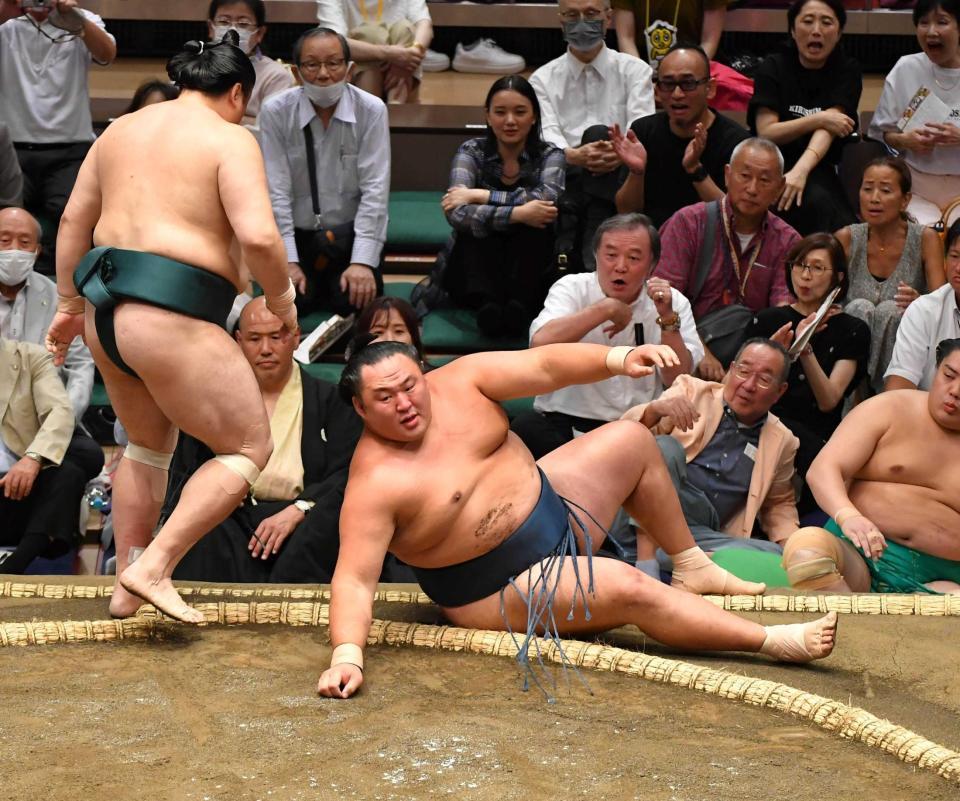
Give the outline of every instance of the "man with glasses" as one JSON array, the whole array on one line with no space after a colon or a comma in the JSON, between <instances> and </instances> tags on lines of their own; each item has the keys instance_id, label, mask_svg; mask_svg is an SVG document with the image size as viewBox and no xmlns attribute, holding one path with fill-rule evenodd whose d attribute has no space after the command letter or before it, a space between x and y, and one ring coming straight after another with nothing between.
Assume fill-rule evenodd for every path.
<instances>
[{"instance_id":1,"label":"man with glasses","mask_svg":"<svg viewBox=\"0 0 960 801\"><path fill-rule=\"evenodd\" d=\"M685 518L697 543L705 552L734 548L780 553L783 545L799 526L792 481L798 439L769 411L786 390L791 358L780 344L767 338L748 339L737 354L725 383L708 382L685 375L678 376L671 387L656 400L631 408L622 418L638 421L653 431L678 494ZM670 570L670 559L661 551L656 554L662 568ZM754 536L758 524L763 536Z\"/></svg>"},{"instance_id":2,"label":"man with glasses","mask_svg":"<svg viewBox=\"0 0 960 801\"><path fill-rule=\"evenodd\" d=\"M611 143L608 130L616 124L623 131L633 120L654 113L654 106L650 67L639 59L607 48L604 38L611 22L610 0L559 0L559 19L568 48L564 54L536 70L530 78L541 107L541 121L544 140L564 150L567 163L566 190L559 200L558 253L577 266L581 263L591 270L595 264L591 244L592 236L600 222L616 213L614 199L620 180L618 172L621 162Z\"/></svg>"},{"instance_id":3,"label":"man with glasses","mask_svg":"<svg viewBox=\"0 0 960 801\"><path fill-rule=\"evenodd\" d=\"M345 315L359 309L382 292L381 255L386 236L390 167L390 143L386 105L379 99L348 83L352 68L349 45L344 37L331 29L319 27L306 31L294 45L294 59L304 84L268 99L259 115L261 141L274 214L287 250L290 276L298 292L298 307L302 314L321 309Z\"/></svg>"},{"instance_id":4,"label":"man with glasses","mask_svg":"<svg viewBox=\"0 0 960 801\"><path fill-rule=\"evenodd\" d=\"M42 255L37 264L38 271L51 276L55 268L56 231L82 162L95 138L91 120L88 75L91 62L107 65L116 57L115 38L107 32L101 17L79 7L76 0L45 0L30 2L19 0L0 0L0 113L9 129L23 176L23 202L28 210L51 221L44 231Z\"/></svg>"},{"instance_id":5,"label":"man with glasses","mask_svg":"<svg viewBox=\"0 0 960 801\"><path fill-rule=\"evenodd\" d=\"M701 201L719 200L726 190L724 170L736 145L750 137L749 131L708 107L716 92L716 82L711 76L709 59L704 51L697 45L680 45L670 50L661 61L655 91L663 110L633 121L625 137L617 127L611 133L614 148L628 169L625 181L616 195L617 210L621 213L643 211L659 227L679 209Z\"/></svg>"},{"instance_id":6,"label":"man with glasses","mask_svg":"<svg viewBox=\"0 0 960 801\"><path fill-rule=\"evenodd\" d=\"M237 32L239 39L239 47L248 55L256 73L256 83L248 101L243 120L243 125L254 126L263 101L268 97L296 85L291 71L278 62L267 57L260 48L267 31L265 20L265 6L263 0L212 0L209 7L207 24L210 41L219 41L230 28Z\"/></svg>"}]
</instances>

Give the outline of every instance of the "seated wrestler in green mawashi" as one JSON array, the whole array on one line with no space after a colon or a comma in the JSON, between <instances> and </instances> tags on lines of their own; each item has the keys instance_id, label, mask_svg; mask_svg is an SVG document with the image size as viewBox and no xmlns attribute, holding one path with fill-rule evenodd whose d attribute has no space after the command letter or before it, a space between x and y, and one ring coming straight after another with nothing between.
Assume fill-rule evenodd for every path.
<instances>
[{"instance_id":1,"label":"seated wrestler in green mawashi","mask_svg":"<svg viewBox=\"0 0 960 801\"><path fill-rule=\"evenodd\" d=\"M221 522L243 500L272 451L268 417L252 369L223 327L228 310L244 282L235 257L240 255L262 287L269 307L292 332L298 328L284 250L269 202L262 159L255 139L239 123L257 76L232 31L218 44L191 42L167 64L168 74L182 89L178 100L146 107L115 121L92 147L82 167L59 228L57 262L58 312L48 332L47 346L59 364L75 336L84 335L130 442L114 478L113 508L118 580L109 605L114 616L133 615L143 598L177 619L198 623L203 616L184 603L169 580L176 563L198 539ZM199 469L184 488L177 507L153 539L166 487L167 471L180 428L207 444L218 456ZM98 247L84 256L92 240Z\"/></svg>"},{"instance_id":2,"label":"seated wrestler in green mawashi","mask_svg":"<svg viewBox=\"0 0 960 801\"><path fill-rule=\"evenodd\" d=\"M793 587L844 592L960 593L960 338L941 341L937 351L937 370L930 391L900 390L885 392L858 405L845 419L809 469L807 479L820 507L832 516L825 529L813 527L801 529L789 538L782 559Z\"/></svg>"}]
</instances>

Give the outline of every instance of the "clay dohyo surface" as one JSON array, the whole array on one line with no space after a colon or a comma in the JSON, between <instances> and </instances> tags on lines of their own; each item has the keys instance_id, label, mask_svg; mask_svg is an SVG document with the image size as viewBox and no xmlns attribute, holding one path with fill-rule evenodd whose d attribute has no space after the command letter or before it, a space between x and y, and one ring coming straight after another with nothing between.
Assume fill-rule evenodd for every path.
<instances>
[{"instance_id":1,"label":"clay dohyo surface","mask_svg":"<svg viewBox=\"0 0 960 801\"><path fill-rule=\"evenodd\" d=\"M315 695L316 678L330 657L326 628L273 626L203 627L163 624L153 640L0 649L2 797L9 799L199 801L315 799L645 799L710 800L955 799L960 790L940 777L782 714L617 674L583 672L592 695L574 678L562 684L552 705L536 689L523 693L519 671L510 659L409 648L370 648L364 692L349 701L324 700ZM782 667L761 658L675 654L628 628L607 637L611 643L780 682L867 709L952 749L960 749L957 618L876 617L841 615L838 649L830 659L813 667ZM2 621L106 619L105 600L0 599ZM435 608L377 604L377 617L437 623ZM749 615L763 623L793 622L799 615Z\"/></svg>"}]
</instances>

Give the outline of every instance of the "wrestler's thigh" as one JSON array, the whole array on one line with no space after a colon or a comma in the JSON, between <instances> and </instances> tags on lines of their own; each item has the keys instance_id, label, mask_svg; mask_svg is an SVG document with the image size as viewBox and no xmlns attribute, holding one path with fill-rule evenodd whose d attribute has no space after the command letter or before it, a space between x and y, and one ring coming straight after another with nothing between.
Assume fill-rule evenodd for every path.
<instances>
[{"instance_id":1,"label":"wrestler's thigh","mask_svg":"<svg viewBox=\"0 0 960 801\"><path fill-rule=\"evenodd\" d=\"M631 421L616 421L602 426L571 441L542 457L537 463L546 474L557 493L584 507L605 527L609 527L619 509L635 488L646 466L654 459L663 462L653 437L645 427ZM604 535L590 522L590 534L598 548Z\"/></svg>"},{"instance_id":2,"label":"wrestler's thigh","mask_svg":"<svg viewBox=\"0 0 960 801\"><path fill-rule=\"evenodd\" d=\"M84 338L104 382L112 407L124 428L130 442L157 451L169 453L175 449L177 437L177 429L159 408L142 381L120 370L106 354L98 340L92 308L88 303Z\"/></svg>"},{"instance_id":3,"label":"wrestler's thigh","mask_svg":"<svg viewBox=\"0 0 960 801\"><path fill-rule=\"evenodd\" d=\"M143 304L125 303L118 307L114 316L114 325L121 356L140 377L159 408L177 427L205 443L217 453L235 453L269 435L269 424L259 388L252 370L235 341L221 328L210 323Z\"/></svg>"},{"instance_id":4,"label":"wrestler's thigh","mask_svg":"<svg viewBox=\"0 0 960 801\"><path fill-rule=\"evenodd\" d=\"M591 619L586 620L582 598L577 588L577 576L571 559L565 560L554 602L554 618L560 634L596 633L634 622L644 609L652 607L658 594L668 592L669 588L626 563L614 559L593 557L594 594L586 594ZM460 607L443 609L444 614L454 625L473 628L503 630L505 625L500 609L500 594L497 593L480 601ZM527 626L527 607L520 593L511 586L504 591L504 607L511 629L524 632ZM540 576L538 564L517 577L515 582L521 593L526 593L532 581ZM589 574L587 557L576 557L581 585L586 591ZM573 620L566 618L574 601Z\"/></svg>"}]
</instances>

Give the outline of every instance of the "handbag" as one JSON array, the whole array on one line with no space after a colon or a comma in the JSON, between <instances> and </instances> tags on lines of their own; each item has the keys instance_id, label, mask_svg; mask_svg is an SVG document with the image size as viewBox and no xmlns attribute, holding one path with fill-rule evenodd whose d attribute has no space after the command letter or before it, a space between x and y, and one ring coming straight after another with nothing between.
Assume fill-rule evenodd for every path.
<instances>
[{"instance_id":1,"label":"handbag","mask_svg":"<svg viewBox=\"0 0 960 801\"><path fill-rule=\"evenodd\" d=\"M747 330L754 317L753 311L741 304L733 304L708 312L697 320L697 330L703 343L726 369L747 337ZM712 258L720 212L719 201L711 201L706 204L706 224L704 240L698 255L697 273L691 303L698 297L704 285Z\"/></svg>"},{"instance_id":2,"label":"handbag","mask_svg":"<svg viewBox=\"0 0 960 801\"><path fill-rule=\"evenodd\" d=\"M295 242L303 269L310 268L318 272L322 271L331 263L349 265L355 236L353 222L348 222L328 228L306 229L294 228ZM312 203L315 219L320 220L320 210L313 134L308 124L303 130L304 134Z\"/></svg>"}]
</instances>

